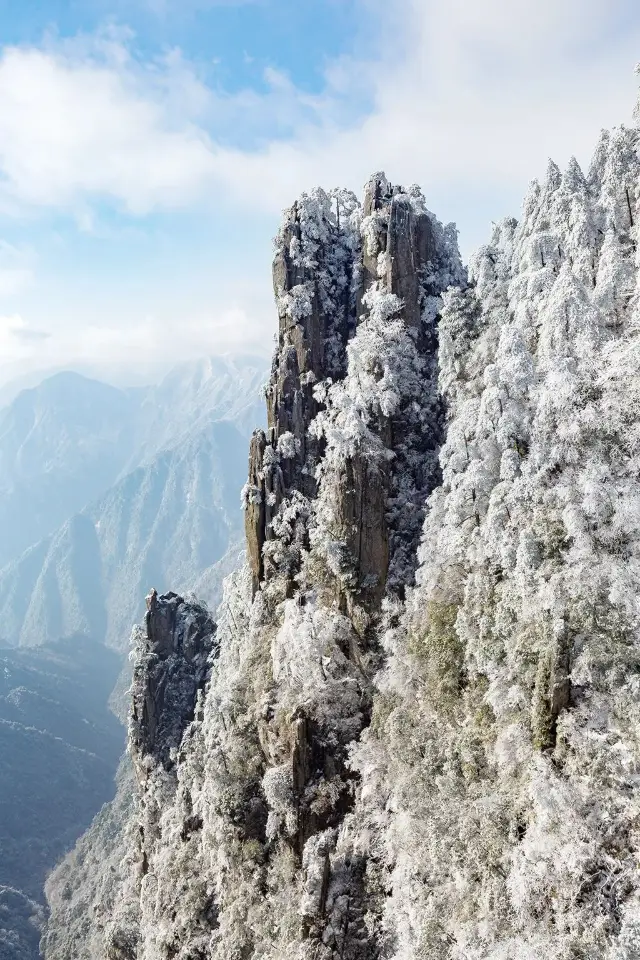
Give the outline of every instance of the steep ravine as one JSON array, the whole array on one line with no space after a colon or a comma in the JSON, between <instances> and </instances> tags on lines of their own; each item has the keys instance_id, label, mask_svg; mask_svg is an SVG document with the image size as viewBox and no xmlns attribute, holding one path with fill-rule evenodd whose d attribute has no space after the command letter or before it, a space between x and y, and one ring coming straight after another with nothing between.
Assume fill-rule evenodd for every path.
<instances>
[{"instance_id":1,"label":"steep ravine","mask_svg":"<svg viewBox=\"0 0 640 960\"><path fill-rule=\"evenodd\" d=\"M109 812L48 882L52 917L43 944L47 960L581 960L632 960L640 955L639 833L640 689L639 375L637 230L639 191L638 131L624 128L603 136L586 176L573 160L564 174L551 163L544 183L531 186L521 221L502 221L465 274L454 234L427 211L419 190L395 188L379 173L367 184L362 205L348 192L305 194L287 213L276 242L274 282L281 331L267 394L268 426L251 440L245 506L248 565L229 579L215 625L205 608L176 596L150 597L145 628L138 633L128 748L137 786L133 808L116 830ZM89 868L104 845L106 870Z\"/></svg>"}]
</instances>

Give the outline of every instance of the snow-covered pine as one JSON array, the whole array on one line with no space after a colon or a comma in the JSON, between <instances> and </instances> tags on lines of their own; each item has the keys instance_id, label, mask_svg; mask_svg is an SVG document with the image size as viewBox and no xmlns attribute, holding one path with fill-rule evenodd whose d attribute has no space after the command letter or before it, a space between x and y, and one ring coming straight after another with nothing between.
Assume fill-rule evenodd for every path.
<instances>
[{"instance_id":1,"label":"snow-covered pine","mask_svg":"<svg viewBox=\"0 0 640 960\"><path fill-rule=\"evenodd\" d=\"M386 635L387 662L379 677L373 723L352 753L366 785L357 812L362 837L376 836L376 880L391 892L384 905L384 928L393 931L391 956L405 960L629 959L640 955L639 800L640 665L639 624L640 498L638 448L639 380L637 218L639 174L637 130L622 128L602 138L588 179L573 160L564 175L551 163L543 185L532 184L522 221L501 223L471 266L472 289L447 293L440 329L440 380L447 407L447 436L440 454L443 482L430 498L417 579L398 627Z\"/></svg>"},{"instance_id":2,"label":"snow-covered pine","mask_svg":"<svg viewBox=\"0 0 640 960\"><path fill-rule=\"evenodd\" d=\"M640 334L637 239L640 192L637 130L622 128L602 136L587 176L573 160L564 173L551 163L544 182L531 184L521 219L499 223L464 275L452 231L426 211L419 190L393 188L382 174L371 178L361 207L347 192L304 195L287 214L277 241L274 275L281 335L267 394L269 429L253 437L245 496L249 565L229 580L215 635L202 608L185 605L180 622L197 623L210 655L179 667L181 715L158 720L173 740L169 750L143 750L134 724L129 746L138 776L139 805L125 829L137 837L103 901L75 911L64 864L65 900L52 877L48 960L579 960L634 960L640 955L639 786ZM148 645L154 620L142 641L133 698L163 712Z\"/></svg>"}]
</instances>

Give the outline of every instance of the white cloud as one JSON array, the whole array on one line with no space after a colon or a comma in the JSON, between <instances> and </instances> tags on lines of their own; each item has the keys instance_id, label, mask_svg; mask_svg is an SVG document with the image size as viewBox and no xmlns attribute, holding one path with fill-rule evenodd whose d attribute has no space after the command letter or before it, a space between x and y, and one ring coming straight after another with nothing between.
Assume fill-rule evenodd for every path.
<instances>
[{"instance_id":1,"label":"white cloud","mask_svg":"<svg viewBox=\"0 0 640 960\"><path fill-rule=\"evenodd\" d=\"M79 362L99 358L105 362L121 362L124 357L143 358L146 363L164 361L169 357L176 362L204 355L218 355L242 347L248 352L264 352L264 338L256 328L255 322L240 305L232 304L215 312L207 310L173 319L149 315L122 328L104 325L89 325L75 332L69 343L63 335L59 338L51 357L52 361L66 358Z\"/></svg>"},{"instance_id":2,"label":"white cloud","mask_svg":"<svg viewBox=\"0 0 640 960\"><path fill-rule=\"evenodd\" d=\"M8 316L0 316L0 354L3 364L29 359L38 353L38 345L49 337L49 333L31 328L19 314Z\"/></svg>"},{"instance_id":3,"label":"white cloud","mask_svg":"<svg viewBox=\"0 0 640 960\"><path fill-rule=\"evenodd\" d=\"M5 212L24 212L24 206L80 210L79 221L87 217L86 201L108 198L133 215L144 215L154 210L189 207L215 195L234 152L224 146L232 135L250 141L289 136L306 123L319 127L330 114L330 98L300 93L284 73L269 67L264 72L265 93L246 89L229 95L204 83L195 66L185 61L177 49L159 59L144 63L133 54L133 38L127 30L110 30L96 36L46 42L42 47L5 47L0 57L0 196Z\"/></svg>"},{"instance_id":4,"label":"white cloud","mask_svg":"<svg viewBox=\"0 0 640 960\"><path fill-rule=\"evenodd\" d=\"M368 115L348 129L305 127L293 141L271 143L260 155L228 151L217 158L218 173L240 195L256 184L252 197L256 202L277 200L278 205L315 182L360 184L372 169L384 168L396 181L421 181L429 197L462 195L472 202L490 194L521 195L529 179L544 173L549 154L564 163L574 154L587 163L601 127L630 119L635 96L634 63L640 44L640 15L623 25L626 4L617 0L606 5L594 0L515 0L507 5L501 0L448 0L406 0L389 5L396 27L389 53L376 62L341 62L338 82L347 89L353 76L361 86L365 77L375 105Z\"/></svg>"},{"instance_id":5,"label":"white cloud","mask_svg":"<svg viewBox=\"0 0 640 960\"><path fill-rule=\"evenodd\" d=\"M220 244L256 230L255 209L269 214L273 232L279 210L315 183L359 188L371 171L383 168L397 182L420 182L435 213L459 219L465 252L486 237L489 216L515 214L529 178L543 173L548 155L564 164L573 152L586 163L601 127L630 119L636 84L632 71L640 44L640 17L627 0L474 0L361 0L363 24L378 24L377 34L359 54L327 65L325 90L315 97L299 90L284 73L271 69L265 76L266 90L226 94L176 50L153 62L143 62L134 54L134 40L126 31L45 43L40 47L8 47L0 55L0 206L13 215L45 209L68 211L81 229L94 230L104 199L136 218L161 209L199 210L219 223ZM121 312L107 294L98 320L95 303L76 305L72 322L65 302L58 301L50 340L26 343L5 318L0 350L31 351L56 363L71 358L192 355L254 344L269 329L273 312L265 265L244 248L238 250L235 278L227 257L219 269L212 250L210 288L216 311L196 306L185 278L183 291L176 278L173 315L162 301L169 281L147 277L148 299ZM13 295L32 281L30 261L4 261L0 248L0 297ZM50 323L45 295L38 310L21 311L37 325Z\"/></svg>"},{"instance_id":6,"label":"white cloud","mask_svg":"<svg viewBox=\"0 0 640 960\"><path fill-rule=\"evenodd\" d=\"M0 156L4 201L83 210L92 198L110 198L136 216L158 208L187 207L215 197L221 186L239 201L279 211L300 190L320 181L358 186L371 170L385 166L392 178L423 181L432 193L519 187L542 169L548 153L564 161L573 152L585 158L600 127L628 116L634 95L633 63L640 39L640 17L618 30L627 6L620 0L605 4L595 0L513 0L508 5L500 0L450 0L445 5L437 0L362 0L369 21L378 16L385 42L374 47L371 60L344 58L328 67L326 91L316 98L299 92L283 74L271 69L265 78L270 88L263 94L247 90L230 96L206 86L195 68L174 51L161 62L141 63L131 53L131 38L122 33L35 48L6 48L0 60ZM373 105L370 113L346 127L338 121L350 96L359 96L365 88ZM250 146L228 146L237 130Z\"/></svg>"},{"instance_id":7,"label":"white cloud","mask_svg":"<svg viewBox=\"0 0 640 960\"><path fill-rule=\"evenodd\" d=\"M263 355L270 345L264 331L258 328L253 317L248 315L242 306L233 303L214 312L205 310L174 318L150 315L142 318L129 317L126 325L99 323L59 327L51 332L39 330L29 325L21 315L0 316L0 373L4 367L23 361L20 370L27 369L33 360L38 367L52 368L93 363L112 364L152 365L169 361L175 363L201 356L214 355L240 350Z\"/></svg>"},{"instance_id":8,"label":"white cloud","mask_svg":"<svg viewBox=\"0 0 640 960\"><path fill-rule=\"evenodd\" d=\"M162 97L157 78L152 72L143 82L126 57L126 49L113 44L110 59L79 58L66 51L6 48L0 61L0 165L5 181L2 191L11 198L32 205L68 207L89 196L107 196L121 203L132 213L143 214L158 205L170 206L188 204L198 198L211 174L213 151L205 133L188 122L175 129L166 99ZM172 67L169 63L159 78L163 83L171 81Z\"/></svg>"}]
</instances>

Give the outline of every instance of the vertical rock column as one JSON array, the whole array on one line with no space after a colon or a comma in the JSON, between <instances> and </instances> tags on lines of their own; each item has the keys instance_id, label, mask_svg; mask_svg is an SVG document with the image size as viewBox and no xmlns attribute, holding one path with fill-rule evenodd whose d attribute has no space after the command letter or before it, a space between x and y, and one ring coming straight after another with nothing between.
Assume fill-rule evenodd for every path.
<instances>
[{"instance_id":1,"label":"vertical rock column","mask_svg":"<svg viewBox=\"0 0 640 960\"><path fill-rule=\"evenodd\" d=\"M391 185L383 174L377 174L367 183L362 207L348 194L331 197L321 191L303 197L288 211L276 242L273 276L279 319L279 340L267 393L268 432L257 432L251 441L248 482L245 492L247 550L256 591L263 580L269 580L275 564L265 558L264 544L275 537L273 523L284 501L293 502L301 514L316 495L316 469L323 456L322 444L307 429L320 408L313 392L317 383L343 379L347 372L346 344L369 313L364 297L372 287L399 298L399 313L425 362L425 392L438 392L433 376L437 353L436 315L431 306L445 287L460 280L457 252L448 249L442 226L426 211L420 193ZM346 470L337 493L341 501L347 550L356 560L358 585L375 605L381 600L397 546L393 519L389 519L388 502L396 484L394 473L408 469L417 495L411 549L421 522L422 507L433 481L432 463L425 472L424 461L434 458L440 439L441 420L435 400L433 424L416 432L415 419L404 410L394 417L381 417L375 428L396 466L377 471L356 456Z\"/></svg>"},{"instance_id":2,"label":"vertical rock column","mask_svg":"<svg viewBox=\"0 0 640 960\"><path fill-rule=\"evenodd\" d=\"M353 601L369 612L376 610L388 589L401 596L412 580L426 499L438 480L437 452L441 441L443 419L437 384L437 299L448 284L457 281L458 263L447 248L442 227L424 207L421 195L390 184L383 174L376 174L366 185L362 213L361 230L363 239L361 261L356 272L359 277L357 304L359 324L368 322L368 294L373 290L396 297L399 305L395 317L403 321L422 372L419 392L404 398L397 412L368 425L390 455L373 463L366 453L355 452L336 481L336 496L345 532L346 548L355 572L355 587L345 595L346 609L353 610Z\"/></svg>"},{"instance_id":3,"label":"vertical rock column","mask_svg":"<svg viewBox=\"0 0 640 960\"><path fill-rule=\"evenodd\" d=\"M319 189L310 196L305 196L288 211L276 241L276 252L273 264L273 281L279 320L279 337L266 394L268 431L255 431L250 445L249 481L245 490L245 522L247 549L255 590L269 573L264 564L263 545L274 536L272 522L284 500L295 491L310 501L316 494L315 470L321 452L318 441L308 434L308 427L319 409L313 390L317 383L340 374L340 364L344 362L344 348L353 325L351 286L351 232L348 215L352 203L349 194L337 194L333 199Z\"/></svg>"}]
</instances>

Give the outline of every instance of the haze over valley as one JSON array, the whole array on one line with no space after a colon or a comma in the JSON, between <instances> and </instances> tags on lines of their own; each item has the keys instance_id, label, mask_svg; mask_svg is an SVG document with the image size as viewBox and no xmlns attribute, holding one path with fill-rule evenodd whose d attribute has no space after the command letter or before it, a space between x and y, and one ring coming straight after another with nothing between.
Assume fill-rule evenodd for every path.
<instances>
[{"instance_id":1,"label":"haze over valley","mask_svg":"<svg viewBox=\"0 0 640 960\"><path fill-rule=\"evenodd\" d=\"M195 591L215 610L220 599L223 578L242 560L240 492L246 472L246 451L250 429L261 420L266 366L261 358L206 358L177 366L156 385L125 390L70 372L60 372L19 393L0 412L0 513L3 535L0 545L0 794L2 798L0 821L0 956L37 958L44 907L44 879L114 792L113 779L125 745L126 691L131 678L127 656L131 631L144 613L144 597L151 587Z\"/></svg>"}]
</instances>

